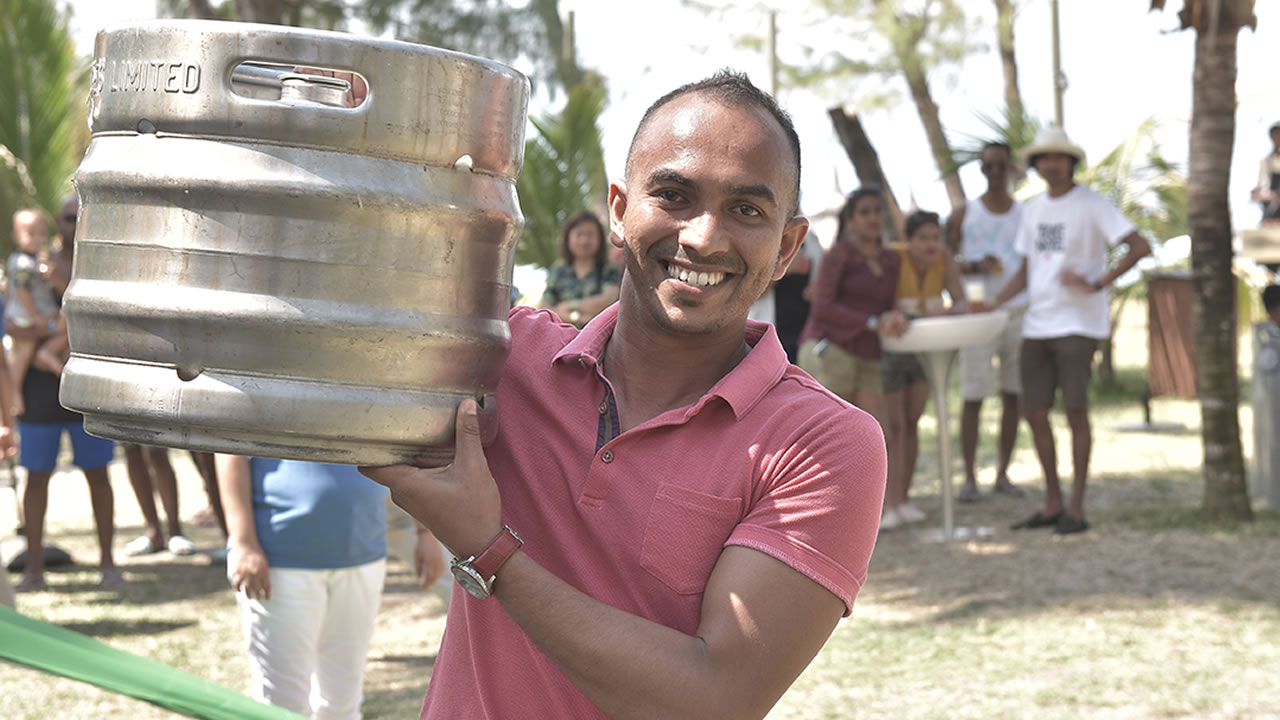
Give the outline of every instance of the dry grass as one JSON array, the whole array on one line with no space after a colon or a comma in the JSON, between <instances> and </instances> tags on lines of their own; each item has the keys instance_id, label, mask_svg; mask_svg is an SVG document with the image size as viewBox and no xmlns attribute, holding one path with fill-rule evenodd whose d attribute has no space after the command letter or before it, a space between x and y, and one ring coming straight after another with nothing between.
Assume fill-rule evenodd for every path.
<instances>
[{"instance_id":1,"label":"dry grass","mask_svg":"<svg viewBox=\"0 0 1280 720\"><path fill-rule=\"evenodd\" d=\"M1038 507L1039 470L1024 429L1010 474L1032 491L1026 500L991 497L957 510L958 525L993 527L992 538L937 545L910 531L883 534L854 615L842 622L827 646L771 715L772 720L831 718L1280 718L1280 515L1266 510L1254 527L1232 532L1196 521L1194 508L1200 499L1198 409L1191 401L1157 400L1157 420L1183 422L1190 430L1163 434L1121 433L1113 426L1142 419L1136 403L1107 402L1095 414L1094 478L1088 503L1093 530L1081 536L1057 539L1047 532L1012 532L1007 525ZM99 592L91 566L50 573L51 592L20 596L21 610L242 691L248 683L233 599L221 571L206 560L160 556L123 562L131 585L121 593ZM445 607L440 594L414 592L404 566L393 564L366 677L366 718L415 717L442 633ZM0 718L164 718L170 714L137 702L16 667L0 665ZM84 564L95 560L86 492L79 477L57 476L50 535ZM915 497L936 521L940 505L932 440L925 439ZM112 466L121 547L142 525L121 468ZM193 470L178 453L184 517L199 509L204 500ZM1121 336L1120 365L1141 363L1141 333L1128 328ZM984 439L980 480L985 490L991 483L991 438ZM1069 472L1069 438L1061 432L1058 449L1064 472ZM13 518L12 494L0 492L0 518ZM212 531L189 527L206 549L218 543ZM994 424L996 407L986 408L984 422ZM1242 411L1248 450L1249 411Z\"/></svg>"}]
</instances>

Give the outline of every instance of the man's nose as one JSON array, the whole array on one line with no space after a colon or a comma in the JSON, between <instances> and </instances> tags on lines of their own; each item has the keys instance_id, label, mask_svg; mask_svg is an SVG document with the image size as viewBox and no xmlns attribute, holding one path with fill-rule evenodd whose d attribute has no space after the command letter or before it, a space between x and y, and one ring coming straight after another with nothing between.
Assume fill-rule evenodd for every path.
<instances>
[{"instance_id":1,"label":"man's nose","mask_svg":"<svg viewBox=\"0 0 1280 720\"><path fill-rule=\"evenodd\" d=\"M695 250L699 255L706 256L724 252L729 248L729 234L723 220L715 210L707 210L690 219L681 230L680 239L680 244Z\"/></svg>"}]
</instances>

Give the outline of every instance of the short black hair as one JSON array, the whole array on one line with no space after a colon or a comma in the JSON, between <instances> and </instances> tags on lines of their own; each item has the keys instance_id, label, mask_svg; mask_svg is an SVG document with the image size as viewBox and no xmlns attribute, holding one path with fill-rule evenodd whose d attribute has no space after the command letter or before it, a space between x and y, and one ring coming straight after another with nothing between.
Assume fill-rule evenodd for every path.
<instances>
[{"instance_id":1,"label":"short black hair","mask_svg":"<svg viewBox=\"0 0 1280 720\"><path fill-rule=\"evenodd\" d=\"M1007 142L1001 141L989 141L983 144L980 155L985 154L986 151L992 149L1002 149L1012 157L1012 148Z\"/></svg>"},{"instance_id":2,"label":"short black hair","mask_svg":"<svg viewBox=\"0 0 1280 720\"><path fill-rule=\"evenodd\" d=\"M1262 299L1265 310L1269 313L1273 312L1278 307L1280 307L1280 285L1272 284L1263 289L1262 295Z\"/></svg>"},{"instance_id":3,"label":"short black hair","mask_svg":"<svg viewBox=\"0 0 1280 720\"><path fill-rule=\"evenodd\" d=\"M905 233L907 238L911 237L923 226L930 225L941 226L940 217L938 213L921 210L916 210L909 215L905 223Z\"/></svg>"},{"instance_id":4,"label":"short black hair","mask_svg":"<svg viewBox=\"0 0 1280 720\"><path fill-rule=\"evenodd\" d=\"M755 86L746 74L725 68L705 79L683 85L667 93L654 102L644 113L629 145L625 171L630 174L632 155L637 141L655 113L665 105L685 95L696 93L705 93L714 99L734 107L757 107L769 113L784 131L794 156L795 180L791 216L798 215L799 209L801 159L800 141L789 114L783 110L772 96Z\"/></svg>"},{"instance_id":5,"label":"short black hair","mask_svg":"<svg viewBox=\"0 0 1280 720\"><path fill-rule=\"evenodd\" d=\"M1036 169L1036 165L1039 159L1045 155L1050 153L1039 153L1028 157L1028 167L1032 169ZM1056 153L1068 156L1072 160L1071 172L1073 177L1081 162L1076 156L1065 153Z\"/></svg>"},{"instance_id":6,"label":"short black hair","mask_svg":"<svg viewBox=\"0 0 1280 720\"><path fill-rule=\"evenodd\" d=\"M847 222L853 215L859 201L867 197L873 197L882 202L883 198L882 191L878 185L866 185L858 188L849 194L839 213L838 218L837 232L835 238L837 242L844 237L844 233Z\"/></svg>"},{"instance_id":7,"label":"short black hair","mask_svg":"<svg viewBox=\"0 0 1280 720\"><path fill-rule=\"evenodd\" d=\"M598 231L599 243L594 261L596 268L602 268L608 259L608 242L603 223L595 213L584 209L576 212L567 219L562 229L561 236L561 255L566 264L573 265L574 258L569 246L569 235L576 226L583 224L590 224Z\"/></svg>"}]
</instances>

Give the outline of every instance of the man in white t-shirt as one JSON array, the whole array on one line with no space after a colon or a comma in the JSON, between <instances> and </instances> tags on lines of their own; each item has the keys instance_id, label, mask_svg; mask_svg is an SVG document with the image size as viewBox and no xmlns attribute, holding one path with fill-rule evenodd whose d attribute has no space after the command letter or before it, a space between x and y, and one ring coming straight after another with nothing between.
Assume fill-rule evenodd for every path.
<instances>
[{"instance_id":1,"label":"man in white t-shirt","mask_svg":"<svg viewBox=\"0 0 1280 720\"><path fill-rule=\"evenodd\" d=\"M1105 197L1073 181L1074 171L1085 155L1059 127L1049 127L1038 135L1034 144L1025 150L1026 157L1048 186L1048 191L1026 202L1015 246L1024 259L1016 274L996 298L996 308L1010 302L1026 288L1029 304L1024 318L1021 366L1023 410L1029 423L1046 483L1045 509L1014 525L1014 529L1052 527L1058 535L1087 531L1083 508L1092 440L1086 400L1092 359L1098 340L1109 336L1110 323L1107 287L1150 252L1150 246L1133 224ZM1073 484L1069 501L1064 505L1059 482L1053 434L1048 415L1060 386L1072 436ZM1114 267L1108 268L1108 250L1123 243L1128 249Z\"/></svg>"},{"instance_id":2,"label":"man in white t-shirt","mask_svg":"<svg viewBox=\"0 0 1280 720\"><path fill-rule=\"evenodd\" d=\"M978 284L982 286L982 301L991 302L1017 272L1022 260L1014 246L1023 207L1009 193L1009 172L1012 166L1011 150L1006 143L992 142L985 145L981 154L981 169L988 182L986 193L955 210L947 224L949 245L958 253L958 265L965 278L965 285ZM1010 320L1003 333L990 343L964 348L959 352L961 391L964 401L961 425L961 442L965 468L965 482L957 496L960 502L973 502L980 498L976 481L975 464L980 414L983 400L995 392L992 362L998 356L1002 407L997 472L994 491L1015 497L1024 496L1024 491L1009 480L1007 473L1020 419L1020 352L1022 341L1022 320L1027 301L1025 293L1020 293L1005 305Z\"/></svg>"}]
</instances>

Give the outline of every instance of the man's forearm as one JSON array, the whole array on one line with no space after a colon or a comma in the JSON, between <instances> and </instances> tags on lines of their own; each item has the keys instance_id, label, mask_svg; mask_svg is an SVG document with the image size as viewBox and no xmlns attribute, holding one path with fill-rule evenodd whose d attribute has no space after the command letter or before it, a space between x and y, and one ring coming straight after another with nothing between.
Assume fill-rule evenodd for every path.
<instances>
[{"instance_id":1,"label":"man's forearm","mask_svg":"<svg viewBox=\"0 0 1280 720\"><path fill-rule=\"evenodd\" d=\"M1132 233L1123 240L1128 248L1126 253L1113 268L1106 272L1096 280L1099 287L1108 287L1117 279L1137 264L1139 260L1151 254L1150 244L1139 233Z\"/></svg>"},{"instance_id":2,"label":"man's forearm","mask_svg":"<svg viewBox=\"0 0 1280 720\"><path fill-rule=\"evenodd\" d=\"M611 718L713 718L725 705L711 690L709 657L701 640L597 601L551 574L526 554L518 551L500 571L496 596L506 611L537 645L592 702Z\"/></svg>"},{"instance_id":3,"label":"man's forearm","mask_svg":"<svg viewBox=\"0 0 1280 720\"><path fill-rule=\"evenodd\" d=\"M1000 307L1026 288L1027 284L1027 270L1026 261L1024 260L1015 275L998 294L994 302L995 307Z\"/></svg>"}]
</instances>

